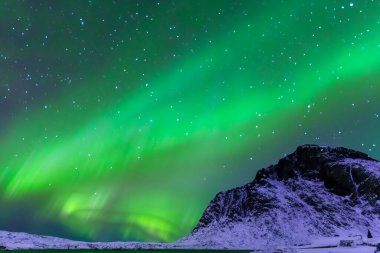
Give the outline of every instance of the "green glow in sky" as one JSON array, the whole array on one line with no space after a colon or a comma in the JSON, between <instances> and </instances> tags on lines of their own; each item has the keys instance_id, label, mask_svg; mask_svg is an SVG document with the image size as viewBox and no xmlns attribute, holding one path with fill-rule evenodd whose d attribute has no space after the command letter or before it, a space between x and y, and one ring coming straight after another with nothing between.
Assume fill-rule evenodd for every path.
<instances>
[{"instance_id":1,"label":"green glow in sky","mask_svg":"<svg viewBox=\"0 0 380 253\"><path fill-rule=\"evenodd\" d=\"M102 240L173 241L187 234L194 227L208 203L217 192L249 182L253 179L257 170L274 162L299 145L306 143L351 147L379 159L380 94L380 3L373 1L228 1L221 0L201 1L86 1L82 0L54 1L5 1L0 2L0 164L0 229L53 235L85 240Z\"/></svg>"}]
</instances>

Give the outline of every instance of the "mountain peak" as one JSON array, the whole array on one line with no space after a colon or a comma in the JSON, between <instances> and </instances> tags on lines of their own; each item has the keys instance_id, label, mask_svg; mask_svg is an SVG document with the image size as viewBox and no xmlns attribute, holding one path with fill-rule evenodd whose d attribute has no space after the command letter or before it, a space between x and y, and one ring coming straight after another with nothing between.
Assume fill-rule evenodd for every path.
<instances>
[{"instance_id":1,"label":"mountain peak","mask_svg":"<svg viewBox=\"0 0 380 253\"><path fill-rule=\"evenodd\" d=\"M298 156L298 157L309 158L307 157L319 156L323 156L327 158L328 157L337 159L346 158L359 159L370 160L375 161L375 159L371 158L366 154L362 152L347 148L343 147L335 147L323 146L312 144L307 144L297 147L296 152L292 153Z\"/></svg>"},{"instance_id":2,"label":"mountain peak","mask_svg":"<svg viewBox=\"0 0 380 253\"><path fill-rule=\"evenodd\" d=\"M329 165L335 163L353 161L351 162L377 161L366 154L355 150L342 147L336 147L322 146L311 144L306 144L299 147L292 153L279 160L278 164L270 166L269 167L258 171L255 180L259 180L268 176L275 177L279 179L296 178L294 177L301 176L310 179L323 179L326 175Z\"/></svg>"},{"instance_id":3,"label":"mountain peak","mask_svg":"<svg viewBox=\"0 0 380 253\"><path fill-rule=\"evenodd\" d=\"M292 153L280 159L278 163L258 171L254 180L246 185L218 193L208 206L194 230L185 240L190 240L202 243L217 243L231 247L242 245L257 245L272 241L276 243L304 243L310 239L340 235L359 234L365 236L369 228L373 233L380 234L380 162L361 152L346 148L321 146L308 144L300 146Z\"/></svg>"}]
</instances>

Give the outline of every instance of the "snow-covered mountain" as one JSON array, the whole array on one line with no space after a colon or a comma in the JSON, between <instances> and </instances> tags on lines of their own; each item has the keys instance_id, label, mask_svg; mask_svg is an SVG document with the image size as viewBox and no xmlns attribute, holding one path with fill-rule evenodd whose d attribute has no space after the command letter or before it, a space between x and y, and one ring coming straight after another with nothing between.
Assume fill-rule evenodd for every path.
<instances>
[{"instance_id":1,"label":"snow-covered mountain","mask_svg":"<svg viewBox=\"0 0 380 253\"><path fill-rule=\"evenodd\" d=\"M312 145L305 145L297 148L295 152L283 158L275 165L259 170L254 180L246 185L220 193L211 201L192 233L178 241L170 244L158 243L119 242L99 243L77 242L58 238L0 231L0 249L143 249L270 249L270 253L277 247L289 247L294 252L374 252L376 244L380 242L380 220L380 163L363 153L345 148L335 148ZM350 248L337 247L343 238L358 245ZM375 238L367 239L368 229ZM326 251L319 247L333 247Z\"/></svg>"},{"instance_id":2,"label":"snow-covered mountain","mask_svg":"<svg viewBox=\"0 0 380 253\"><path fill-rule=\"evenodd\" d=\"M306 244L319 239L343 236L366 235L369 229L373 235L380 235L380 163L363 153L345 148L335 148L312 145L305 145L297 148L295 152L283 158L276 164L260 170L253 181L243 186L226 191L218 193L208 206L198 224L190 235L180 240L180 242L191 243L199 245L212 245L216 247L239 248L266 247L270 245L283 245Z\"/></svg>"}]
</instances>

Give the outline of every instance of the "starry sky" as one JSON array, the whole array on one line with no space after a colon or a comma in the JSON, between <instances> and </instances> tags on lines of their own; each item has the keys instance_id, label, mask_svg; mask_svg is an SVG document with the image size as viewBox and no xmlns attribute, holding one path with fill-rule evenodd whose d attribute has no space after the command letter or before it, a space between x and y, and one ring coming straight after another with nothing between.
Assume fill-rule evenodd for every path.
<instances>
[{"instance_id":1,"label":"starry sky","mask_svg":"<svg viewBox=\"0 0 380 253\"><path fill-rule=\"evenodd\" d=\"M367 153L374 158L380 159L380 1L320 0L316 1L268 0L146 0L142 1L126 0L1 0L0 8L0 230L21 231L94 241L128 240L173 242L191 231L209 202L217 192L251 182L257 170L271 164L300 145L310 143L353 148Z\"/></svg>"}]
</instances>

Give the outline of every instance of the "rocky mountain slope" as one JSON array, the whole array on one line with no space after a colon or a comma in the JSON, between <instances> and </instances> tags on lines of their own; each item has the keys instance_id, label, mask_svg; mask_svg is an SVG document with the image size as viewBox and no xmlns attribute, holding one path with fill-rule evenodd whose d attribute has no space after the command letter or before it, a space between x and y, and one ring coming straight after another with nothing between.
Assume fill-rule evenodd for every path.
<instances>
[{"instance_id":1,"label":"rocky mountain slope","mask_svg":"<svg viewBox=\"0 0 380 253\"><path fill-rule=\"evenodd\" d=\"M239 248L266 247L270 245L283 245L306 244L314 240L323 238L343 236L366 235L369 229L374 235L380 235L380 163L363 153L345 148L335 148L312 145L305 145L297 148L295 152L283 158L276 164L260 170L253 181L243 186L223 192L218 193L208 206L198 224L190 235L184 238L179 242L201 245L212 245L216 247Z\"/></svg>"}]
</instances>

